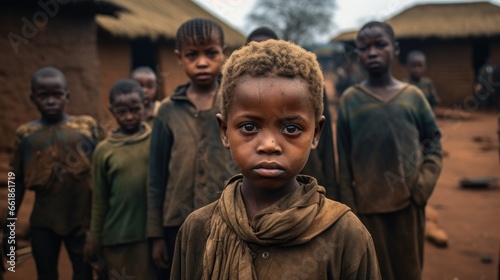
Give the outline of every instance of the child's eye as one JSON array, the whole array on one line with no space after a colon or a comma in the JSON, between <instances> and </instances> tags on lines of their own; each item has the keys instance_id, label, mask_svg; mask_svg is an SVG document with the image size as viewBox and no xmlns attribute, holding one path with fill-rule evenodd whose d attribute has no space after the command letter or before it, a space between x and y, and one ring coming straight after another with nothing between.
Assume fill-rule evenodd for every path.
<instances>
[{"instance_id":1,"label":"child's eye","mask_svg":"<svg viewBox=\"0 0 500 280\"><path fill-rule=\"evenodd\" d=\"M290 124L288 125L287 125L283 128L283 132L286 134L291 135L296 135L300 134L302 130L301 129L299 126Z\"/></svg>"},{"instance_id":2,"label":"child's eye","mask_svg":"<svg viewBox=\"0 0 500 280\"><path fill-rule=\"evenodd\" d=\"M196 54L194 53L187 53L186 56L188 59L192 59L196 58Z\"/></svg>"},{"instance_id":3,"label":"child's eye","mask_svg":"<svg viewBox=\"0 0 500 280\"><path fill-rule=\"evenodd\" d=\"M365 45L361 46L359 46L357 47L358 51L359 51L363 52L367 50L369 48Z\"/></svg>"},{"instance_id":4,"label":"child's eye","mask_svg":"<svg viewBox=\"0 0 500 280\"><path fill-rule=\"evenodd\" d=\"M386 45L387 47L387 43L382 41L383 42L379 42L376 44L377 48L381 49L385 47Z\"/></svg>"},{"instance_id":5,"label":"child's eye","mask_svg":"<svg viewBox=\"0 0 500 280\"><path fill-rule=\"evenodd\" d=\"M62 92L55 92L54 95L55 98L62 98L64 95L64 93Z\"/></svg>"},{"instance_id":6,"label":"child's eye","mask_svg":"<svg viewBox=\"0 0 500 280\"><path fill-rule=\"evenodd\" d=\"M114 109L115 114L120 115L118 116L122 116L126 114L127 112L127 110L125 109Z\"/></svg>"},{"instance_id":7,"label":"child's eye","mask_svg":"<svg viewBox=\"0 0 500 280\"><path fill-rule=\"evenodd\" d=\"M210 51L206 54L210 57L214 57L219 53L215 51L214 51Z\"/></svg>"},{"instance_id":8,"label":"child's eye","mask_svg":"<svg viewBox=\"0 0 500 280\"><path fill-rule=\"evenodd\" d=\"M132 107L130 110L130 112L135 113L139 112L141 108L139 107Z\"/></svg>"},{"instance_id":9,"label":"child's eye","mask_svg":"<svg viewBox=\"0 0 500 280\"><path fill-rule=\"evenodd\" d=\"M37 98L42 99L46 99L48 96L48 94L46 93L39 93L34 96Z\"/></svg>"},{"instance_id":10,"label":"child's eye","mask_svg":"<svg viewBox=\"0 0 500 280\"><path fill-rule=\"evenodd\" d=\"M250 123L245 123L241 125L239 129L243 132L246 133L253 133L257 131L257 127L254 124Z\"/></svg>"}]
</instances>

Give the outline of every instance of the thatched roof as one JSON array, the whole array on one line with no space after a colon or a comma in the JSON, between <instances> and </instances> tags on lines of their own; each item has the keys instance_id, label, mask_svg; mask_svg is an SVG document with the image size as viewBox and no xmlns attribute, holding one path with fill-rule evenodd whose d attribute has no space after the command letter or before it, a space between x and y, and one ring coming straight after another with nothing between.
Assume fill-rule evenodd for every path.
<instances>
[{"instance_id":1,"label":"thatched roof","mask_svg":"<svg viewBox=\"0 0 500 280\"><path fill-rule=\"evenodd\" d=\"M68 0L63 3L58 3L58 12L66 12L75 13L79 15L90 14L95 15L99 14L101 15L116 16L116 14L124 10L123 8L111 2L100 0ZM40 1L26 0L17 0L15 1L4 1L0 2L0 9L4 12L8 12L14 9L21 9L22 11L29 12L29 11L36 12L41 11ZM54 7L48 7L48 9L52 9Z\"/></svg>"},{"instance_id":2,"label":"thatched roof","mask_svg":"<svg viewBox=\"0 0 500 280\"><path fill-rule=\"evenodd\" d=\"M109 2L120 6L127 10L127 12L120 12L117 18L100 15L96 16L96 21L100 27L114 36L127 38L148 37L152 39L163 38L174 39L178 28L182 23L192 18L199 17L211 19L220 24L223 29L226 43L230 46L238 46L244 44L245 40L245 36L193 2L188 0L102 0L100 1Z\"/></svg>"},{"instance_id":3,"label":"thatched roof","mask_svg":"<svg viewBox=\"0 0 500 280\"><path fill-rule=\"evenodd\" d=\"M331 39L332 42L344 41L354 41L355 37L357 33L357 30L350 30L352 31L347 31L340 34Z\"/></svg>"},{"instance_id":4,"label":"thatched roof","mask_svg":"<svg viewBox=\"0 0 500 280\"><path fill-rule=\"evenodd\" d=\"M432 38L449 39L454 38L485 37L500 36L500 6L487 2L471 2L469 3L437 4L426 4L416 5L394 16L387 21L394 29L398 39L413 38ZM356 31L349 31L341 34L333 38L332 41L351 41L355 39Z\"/></svg>"}]
</instances>

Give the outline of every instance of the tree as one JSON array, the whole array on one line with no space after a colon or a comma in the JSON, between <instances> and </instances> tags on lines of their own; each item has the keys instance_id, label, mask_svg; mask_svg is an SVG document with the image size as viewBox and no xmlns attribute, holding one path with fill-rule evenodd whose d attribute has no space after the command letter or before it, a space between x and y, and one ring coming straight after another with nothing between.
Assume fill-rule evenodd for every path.
<instances>
[{"instance_id":1,"label":"tree","mask_svg":"<svg viewBox=\"0 0 500 280\"><path fill-rule=\"evenodd\" d=\"M311 44L316 35L326 32L331 31L333 24L333 14L335 6L335 0L311 0L307 1L303 0L257 0L257 1L251 12L248 16L248 21L254 26L267 26L273 29L277 32L281 39L292 41L298 44Z\"/></svg>"}]
</instances>

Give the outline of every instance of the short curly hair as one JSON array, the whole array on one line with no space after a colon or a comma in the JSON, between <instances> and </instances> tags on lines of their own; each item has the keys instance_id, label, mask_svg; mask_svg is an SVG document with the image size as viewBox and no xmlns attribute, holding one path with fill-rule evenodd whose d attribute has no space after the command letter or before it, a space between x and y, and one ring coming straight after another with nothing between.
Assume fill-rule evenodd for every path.
<instances>
[{"instance_id":1,"label":"short curly hair","mask_svg":"<svg viewBox=\"0 0 500 280\"><path fill-rule=\"evenodd\" d=\"M222 100L220 110L223 118L227 120L227 115L228 109L234 97L234 90L241 78L245 76L258 77L285 77L302 79L306 83L310 93L310 100L315 113L316 121L320 118L323 113L323 102L324 80L321 68L314 54L293 43L282 40L268 40L263 42L252 42L248 45L234 51L224 64L222 68L222 79L219 92L222 96Z\"/></svg>"}]
</instances>

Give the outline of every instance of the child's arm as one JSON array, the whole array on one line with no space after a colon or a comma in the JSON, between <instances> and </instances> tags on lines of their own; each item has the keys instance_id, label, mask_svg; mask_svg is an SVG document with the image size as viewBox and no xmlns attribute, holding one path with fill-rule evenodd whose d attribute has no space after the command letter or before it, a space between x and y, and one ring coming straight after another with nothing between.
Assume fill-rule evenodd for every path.
<instances>
[{"instance_id":1,"label":"child's arm","mask_svg":"<svg viewBox=\"0 0 500 280\"><path fill-rule=\"evenodd\" d=\"M432 110L427 102L422 99L418 107L418 126L420 138L419 140L422 148L422 155L423 153L422 163L419 170L418 180L415 187L411 190L413 198L417 204L422 206L426 204L435 187L441 171L442 165L441 133Z\"/></svg>"},{"instance_id":2,"label":"child's arm","mask_svg":"<svg viewBox=\"0 0 500 280\"><path fill-rule=\"evenodd\" d=\"M104 226L106 217L109 210L110 192L110 183L107 177L106 166L106 160L102 146L98 146L94 152L92 159L92 177L94 185L93 193L91 218L90 235L86 243L85 252L87 259L92 260L100 254L103 228Z\"/></svg>"},{"instance_id":3,"label":"child's arm","mask_svg":"<svg viewBox=\"0 0 500 280\"><path fill-rule=\"evenodd\" d=\"M434 86L434 84L430 78L426 78L426 81L428 81L426 84L428 95L427 97L429 102L431 106L431 108L433 108L438 104L440 103L440 100L438 95Z\"/></svg>"},{"instance_id":4,"label":"child's arm","mask_svg":"<svg viewBox=\"0 0 500 280\"><path fill-rule=\"evenodd\" d=\"M364 280L368 279L375 280L380 280L381 278L377 256L372 237L366 228L359 219L352 212L347 212L337 223L338 230L336 235L340 238L336 242L342 246L341 264L340 279L359 280Z\"/></svg>"},{"instance_id":5,"label":"child's arm","mask_svg":"<svg viewBox=\"0 0 500 280\"><path fill-rule=\"evenodd\" d=\"M163 214L163 206L165 199L165 194L168 177L171 145L173 138L170 130L160 118L156 117L153 123L150 146L148 186L148 210L147 233L148 238L153 239L153 260L158 267L167 267L167 249L164 241ZM160 106L160 115L162 109Z\"/></svg>"},{"instance_id":6,"label":"child's arm","mask_svg":"<svg viewBox=\"0 0 500 280\"><path fill-rule=\"evenodd\" d=\"M96 122L95 126L93 126L91 130L92 134L92 136L95 142L95 146L93 147L97 146L98 143L106 137L106 134L101 126Z\"/></svg>"},{"instance_id":7,"label":"child's arm","mask_svg":"<svg viewBox=\"0 0 500 280\"><path fill-rule=\"evenodd\" d=\"M343 99L341 99L338 109L338 113L336 130L337 138L337 145L339 165L339 201L349 206L354 213L357 213L357 209L355 201L353 186L353 182L352 167L350 161L351 142L350 135L350 129L348 121L348 117L345 111Z\"/></svg>"}]
</instances>

